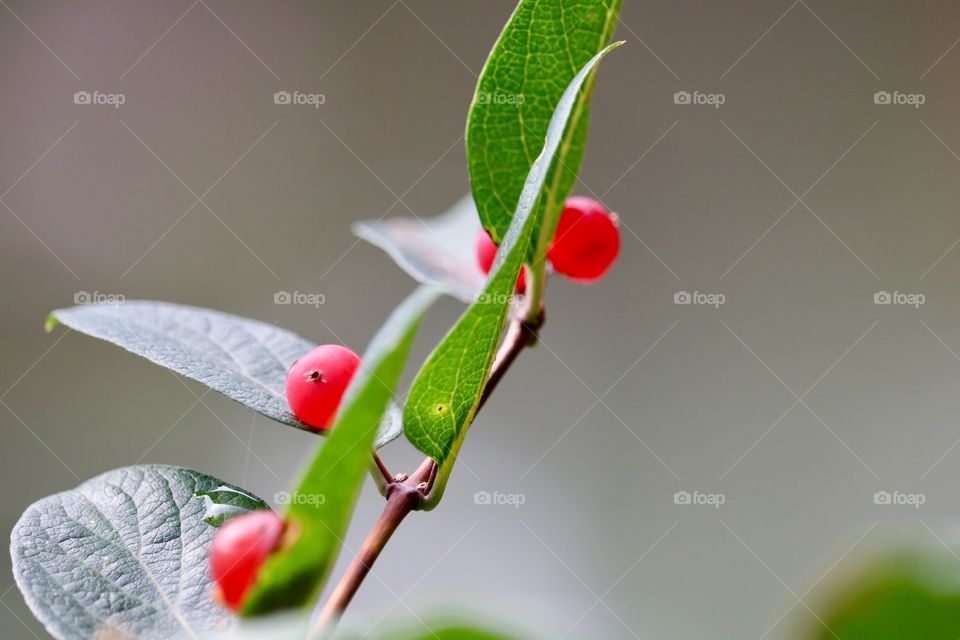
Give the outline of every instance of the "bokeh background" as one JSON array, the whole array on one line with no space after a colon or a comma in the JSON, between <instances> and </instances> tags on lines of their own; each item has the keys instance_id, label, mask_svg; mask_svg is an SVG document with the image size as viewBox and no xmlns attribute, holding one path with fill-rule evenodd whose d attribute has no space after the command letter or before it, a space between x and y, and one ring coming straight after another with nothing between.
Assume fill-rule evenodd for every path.
<instances>
[{"instance_id":1,"label":"bokeh background","mask_svg":"<svg viewBox=\"0 0 960 640\"><path fill-rule=\"evenodd\" d=\"M412 517L396 535L344 621L362 633L451 604L494 613L553 638L784 638L817 622L818 604L808 587L829 583L850 558L899 535L941 549L956 538L960 397L960 220L959 5L949 2L626 2L617 36L627 41L600 69L580 192L595 195L623 217L623 254L603 283L590 287L552 281L543 344L523 356L476 422L441 509ZM0 323L1 529L8 532L27 504L111 468L142 462L182 464L247 487L268 499L291 484L318 441L261 417L197 385L102 342L70 332L43 333L43 318L82 292L192 303L276 323L319 342L340 341L360 351L391 308L415 286L382 252L351 237L352 220L441 213L468 190L462 134L475 79L513 3L161 1L1 1L0 5ZM47 637L18 596L5 553L0 559L0 627L5 638ZM433 309L419 336L410 369L425 357L463 308L448 299ZM347 546L355 549L379 511L380 498L367 486ZM324 94L321 107L273 104L278 90ZM274 305L278 290L323 294L323 306ZM399 441L383 454L396 470L415 466L418 454ZM77 90L124 95L123 106L73 104ZM724 295L721 307L673 303L680 291ZM675 504L677 491L723 496L722 507ZM880 291L923 295L922 306L873 303ZM880 491L923 497L920 508L874 503ZM723 105L676 104L677 91L723 96ZM520 507L475 503L483 491L522 497ZM874 103L877 91L898 92L923 105Z\"/></svg>"}]
</instances>

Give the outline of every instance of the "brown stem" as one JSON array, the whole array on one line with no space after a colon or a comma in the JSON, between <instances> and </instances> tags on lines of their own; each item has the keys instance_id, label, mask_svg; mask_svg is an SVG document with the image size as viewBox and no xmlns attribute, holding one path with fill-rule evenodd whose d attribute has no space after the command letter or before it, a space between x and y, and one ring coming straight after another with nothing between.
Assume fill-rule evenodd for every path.
<instances>
[{"instance_id":1,"label":"brown stem","mask_svg":"<svg viewBox=\"0 0 960 640\"><path fill-rule=\"evenodd\" d=\"M505 374L517 357L526 347L535 345L538 339L539 331L544 321L544 312L542 307L534 322L525 321L522 316L513 318L507 330L507 334L495 358L490 374L483 391L477 409L477 413L482 408Z\"/></svg>"},{"instance_id":2,"label":"brown stem","mask_svg":"<svg viewBox=\"0 0 960 640\"><path fill-rule=\"evenodd\" d=\"M376 483L381 494L385 496L387 487L394 481L394 477L376 451L374 450L372 453L373 462L376 469L373 473Z\"/></svg>"},{"instance_id":3,"label":"brown stem","mask_svg":"<svg viewBox=\"0 0 960 640\"><path fill-rule=\"evenodd\" d=\"M385 481L390 482L394 479L392 475L376 451L371 454L376 465Z\"/></svg>"},{"instance_id":4,"label":"brown stem","mask_svg":"<svg viewBox=\"0 0 960 640\"><path fill-rule=\"evenodd\" d=\"M424 496L424 490L419 486L432 476L435 465L432 459L427 458L413 474L401 481L394 481L387 488L387 501L383 511L342 578L335 588L319 616L311 638L324 638L331 632L342 614L351 601L382 550L393 534L407 515L416 508Z\"/></svg>"},{"instance_id":5,"label":"brown stem","mask_svg":"<svg viewBox=\"0 0 960 640\"><path fill-rule=\"evenodd\" d=\"M429 493L438 470L438 464L428 456L410 477L399 476L391 478L386 490L387 502L381 515L333 592L319 616L310 638L324 638L330 633L358 590L373 564L393 534L407 515L418 508L424 497ZM537 342L539 330L545 320L542 308L533 321L526 321L523 313L512 319L503 342L498 351L478 405L478 411L485 403L516 358L528 346L532 346ZM374 454L375 461L386 478L390 474L378 456Z\"/></svg>"}]
</instances>

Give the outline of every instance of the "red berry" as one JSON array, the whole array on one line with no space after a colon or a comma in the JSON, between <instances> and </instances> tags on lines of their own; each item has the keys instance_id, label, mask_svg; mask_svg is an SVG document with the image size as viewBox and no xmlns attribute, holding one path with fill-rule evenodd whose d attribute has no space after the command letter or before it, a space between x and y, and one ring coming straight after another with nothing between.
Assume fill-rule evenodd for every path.
<instances>
[{"instance_id":1,"label":"red berry","mask_svg":"<svg viewBox=\"0 0 960 640\"><path fill-rule=\"evenodd\" d=\"M283 533L284 522L275 512L268 510L258 510L235 517L227 521L216 531L211 544L209 558L212 576L219 588L219 594L224 604L236 611L240 611L246 593L255 582L261 565L277 546Z\"/></svg>"},{"instance_id":2,"label":"red berry","mask_svg":"<svg viewBox=\"0 0 960 640\"><path fill-rule=\"evenodd\" d=\"M548 251L548 255L555 271L577 281L592 282L602 277L615 260L619 252L620 241L617 217L596 200L583 196L572 196L566 200L558 225L554 239Z\"/></svg>"},{"instance_id":3,"label":"red berry","mask_svg":"<svg viewBox=\"0 0 960 640\"><path fill-rule=\"evenodd\" d=\"M342 397L352 378L361 363L361 359L351 350L339 345L330 344L317 347L299 358L290 368L286 382L286 393L289 404L296 417L313 428L321 430L328 429L341 401Z\"/></svg>"},{"instance_id":4,"label":"red berry","mask_svg":"<svg viewBox=\"0 0 960 640\"><path fill-rule=\"evenodd\" d=\"M476 256L478 264L484 274L489 274L498 248L486 231L481 229L478 234L476 244ZM522 294L525 290L525 279L526 269L524 266L521 271L517 281L516 290Z\"/></svg>"}]
</instances>

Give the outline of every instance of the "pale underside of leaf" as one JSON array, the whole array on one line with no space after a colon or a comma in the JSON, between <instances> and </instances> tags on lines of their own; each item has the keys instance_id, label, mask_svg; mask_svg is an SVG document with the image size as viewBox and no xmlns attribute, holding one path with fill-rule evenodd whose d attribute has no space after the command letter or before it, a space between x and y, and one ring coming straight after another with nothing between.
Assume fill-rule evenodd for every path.
<instances>
[{"instance_id":1,"label":"pale underside of leaf","mask_svg":"<svg viewBox=\"0 0 960 640\"><path fill-rule=\"evenodd\" d=\"M357 236L384 250L402 269L419 282L438 286L446 293L464 302L473 302L482 289L486 278L477 264L475 245L480 226L472 197L468 194L443 214L427 219L403 217L356 223L352 229Z\"/></svg>"},{"instance_id":2,"label":"pale underside of leaf","mask_svg":"<svg viewBox=\"0 0 960 640\"><path fill-rule=\"evenodd\" d=\"M155 301L126 301L121 303L85 305L54 311L48 321L48 329L59 322L77 331L106 340L162 366L198 381L272 419L303 430L315 432L290 412L285 393L287 371L293 362L316 345L289 331L261 322L208 309ZM386 415L376 442L378 447L396 438L402 429L399 407L393 407Z\"/></svg>"},{"instance_id":3,"label":"pale underside of leaf","mask_svg":"<svg viewBox=\"0 0 960 640\"><path fill-rule=\"evenodd\" d=\"M143 465L114 470L92 479L74 489L42 499L29 507L15 526L10 540L15 579L32 611L53 636L61 640L79 640L93 637L154 639L212 637L230 627L234 617L211 599L212 586L207 558L209 544L216 529L205 521L209 499L200 494L231 489L251 498L250 504L263 504L262 500L240 489L196 471L162 465Z\"/></svg>"}]
</instances>

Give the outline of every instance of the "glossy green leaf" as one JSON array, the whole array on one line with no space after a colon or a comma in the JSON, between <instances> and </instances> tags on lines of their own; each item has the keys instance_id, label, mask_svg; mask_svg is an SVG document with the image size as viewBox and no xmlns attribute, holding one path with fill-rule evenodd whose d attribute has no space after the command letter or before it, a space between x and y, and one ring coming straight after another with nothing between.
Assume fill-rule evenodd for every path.
<instances>
[{"instance_id":1,"label":"glossy green leaf","mask_svg":"<svg viewBox=\"0 0 960 640\"><path fill-rule=\"evenodd\" d=\"M211 599L212 586L207 557L209 544L216 529L205 521L212 497L229 493L246 496L243 505L261 509L263 501L247 492L197 471L162 465L141 465L114 470L96 477L71 490L42 499L29 507L14 527L10 542L14 576L30 608L51 635L61 640L85 640L89 638L138 638L142 640L164 640L175 637L212 637L229 629L235 617ZM234 500L231 505L238 513L246 508Z\"/></svg>"},{"instance_id":2,"label":"glossy green leaf","mask_svg":"<svg viewBox=\"0 0 960 640\"><path fill-rule=\"evenodd\" d=\"M257 615L285 608L312 605L335 561L371 460L370 452L380 421L394 393L418 325L425 311L439 293L435 288L421 287L396 309L375 337L362 359L364 364L351 382L330 435L309 467L295 492L291 494L286 518L294 537L291 544L271 556L261 570L257 584L253 587L244 604L244 615Z\"/></svg>"},{"instance_id":3,"label":"glossy green leaf","mask_svg":"<svg viewBox=\"0 0 960 640\"><path fill-rule=\"evenodd\" d=\"M293 427L317 433L299 420L290 412L285 393L286 374L293 362L316 345L289 331L261 322L208 309L155 301L126 301L121 303L83 305L54 311L47 320L48 331L60 323L80 332L109 341L149 360L207 385L263 415ZM394 406L386 415L376 442L377 448L396 438L402 430L400 410Z\"/></svg>"},{"instance_id":4,"label":"glossy green leaf","mask_svg":"<svg viewBox=\"0 0 960 640\"><path fill-rule=\"evenodd\" d=\"M477 264L475 246L480 226L475 205L471 196L467 195L446 212L432 218L425 219L401 216L388 219L356 223L352 228L357 236L384 250L403 270L420 282L438 286L446 293L467 303L474 301L484 285L485 277Z\"/></svg>"},{"instance_id":5,"label":"glossy green leaf","mask_svg":"<svg viewBox=\"0 0 960 640\"><path fill-rule=\"evenodd\" d=\"M539 153L556 105L569 83L583 66L611 41L623 0L522 0L498 39L479 78L466 129L466 146L471 185L482 224L498 243L505 235L524 187L524 180ZM587 133L593 81L592 77L577 97L556 159L546 179L545 196L538 206L547 209L546 224L554 228L563 202L572 189L582 160ZM538 222L545 217L539 210L534 217ZM535 228L533 237L535 245L539 234Z\"/></svg>"},{"instance_id":6,"label":"glossy green leaf","mask_svg":"<svg viewBox=\"0 0 960 640\"><path fill-rule=\"evenodd\" d=\"M537 222L534 208L543 187L548 168L563 140L563 133L584 82L605 54L621 43L615 43L597 54L576 74L559 100L547 131L543 148L531 168L511 224L498 251L488 282L478 300L470 307L431 355L416 378L408 397L404 415L405 434L417 448L441 463L455 457L474 414L491 367L505 323L516 281ZM452 464L442 466L439 487L442 492L443 482Z\"/></svg>"}]
</instances>

